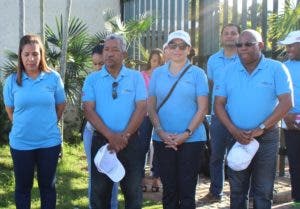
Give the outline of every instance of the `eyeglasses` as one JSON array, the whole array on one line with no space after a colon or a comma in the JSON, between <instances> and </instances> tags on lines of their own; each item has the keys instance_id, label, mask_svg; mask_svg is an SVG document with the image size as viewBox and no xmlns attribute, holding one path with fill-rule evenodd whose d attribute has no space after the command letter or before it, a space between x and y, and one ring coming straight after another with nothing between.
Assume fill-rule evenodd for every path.
<instances>
[{"instance_id":1,"label":"eyeglasses","mask_svg":"<svg viewBox=\"0 0 300 209\"><path fill-rule=\"evenodd\" d=\"M180 44L173 43L169 43L168 45L170 49L175 50L177 47L181 50L185 50L186 49L188 45L185 43L178 43Z\"/></svg>"},{"instance_id":2,"label":"eyeglasses","mask_svg":"<svg viewBox=\"0 0 300 209\"><path fill-rule=\"evenodd\" d=\"M112 98L115 99L118 97L117 90L118 82L113 82L112 85Z\"/></svg>"},{"instance_id":3,"label":"eyeglasses","mask_svg":"<svg viewBox=\"0 0 300 209\"><path fill-rule=\"evenodd\" d=\"M241 48L242 46L249 47L256 45L258 42L246 42L244 43L236 43L235 45L237 48Z\"/></svg>"}]
</instances>

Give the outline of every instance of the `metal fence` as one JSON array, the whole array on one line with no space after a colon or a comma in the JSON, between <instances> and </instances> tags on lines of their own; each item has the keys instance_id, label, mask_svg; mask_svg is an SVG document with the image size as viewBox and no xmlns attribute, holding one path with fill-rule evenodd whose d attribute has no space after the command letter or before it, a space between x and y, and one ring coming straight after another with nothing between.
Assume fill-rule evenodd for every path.
<instances>
[{"instance_id":1,"label":"metal fence","mask_svg":"<svg viewBox=\"0 0 300 209\"><path fill-rule=\"evenodd\" d=\"M192 45L197 55L193 59L193 63L198 65L206 69L206 63L209 56L219 50L220 45L219 40L220 31L222 26L230 22L241 26L242 29L250 28L259 30L265 43L270 40L269 48L265 49L265 54L270 57L276 57L276 46L277 40L273 40L272 37L268 37L268 15L272 13L278 14L279 5L285 4L285 0L275 0L271 1L267 0L191 0L127 0L122 3L122 12L123 20L136 19L142 14L148 12L154 17L155 22L149 31L142 37L141 41L144 47L149 50L156 48L161 48L166 41L169 33L178 29L182 29L188 32L191 36ZM281 136L279 151L279 174L281 177L284 173L285 161L285 150L284 137ZM140 55L139 48L133 47L130 54L137 59ZM297 4L300 2L297 0Z\"/></svg>"},{"instance_id":2,"label":"metal fence","mask_svg":"<svg viewBox=\"0 0 300 209\"><path fill-rule=\"evenodd\" d=\"M249 28L255 29L259 28L265 41L267 40L267 36L268 26L267 22L268 14L278 12L278 4L280 0L273 0L271 5L268 0L239 0L158 0L128 0L122 2L122 12L124 21L131 19L137 19L141 14L148 13L154 17L154 23L149 31L142 37L141 41L144 47L149 50L156 48L161 48L166 41L169 33L175 30L182 29L189 32L191 36L192 45L196 51L196 55L193 59L194 63L204 67L208 56L219 50L219 36L222 25L231 22L240 25L242 29ZM135 58L139 58L139 49L134 47L130 52Z\"/></svg>"}]
</instances>

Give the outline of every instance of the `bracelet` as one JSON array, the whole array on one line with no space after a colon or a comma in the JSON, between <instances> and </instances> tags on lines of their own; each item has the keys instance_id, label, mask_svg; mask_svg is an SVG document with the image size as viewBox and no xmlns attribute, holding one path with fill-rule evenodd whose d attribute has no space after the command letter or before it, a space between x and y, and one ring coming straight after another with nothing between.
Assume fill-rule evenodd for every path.
<instances>
[{"instance_id":1,"label":"bracelet","mask_svg":"<svg viewBox=\"0 0 300 209\"><path fill-rule=\"evenodd\" d=\"M131 134L128 132L124 134L123 138L126 140L128 140L130 138Z\"/></svg>"},{"instance_id":2,"label":"bracelet","mask_svg":"<svg viewBox=\"0 0 300 209\"><path fill-rule=\"evenodd\" d=\"M156 133L161 130L163 129L161 128L163 127L159 126L155 128L154 129L154 130Z\"/></svg>"}]
</instances>

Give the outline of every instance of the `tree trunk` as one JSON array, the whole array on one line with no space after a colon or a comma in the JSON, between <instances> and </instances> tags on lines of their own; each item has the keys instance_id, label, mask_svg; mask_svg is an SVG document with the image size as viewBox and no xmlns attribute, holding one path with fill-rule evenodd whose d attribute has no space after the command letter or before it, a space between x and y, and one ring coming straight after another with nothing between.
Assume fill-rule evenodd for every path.
<instances>
[{"instance_id":1,"label":"tree trunk","mask_svg":"<svg viewBox=\"0 0 300 209\"><path fill-rule=\"evenodd\" d=\"M63 29L62 49L61 50L60 67L60 72L63 82L65 82L66 65L67 49L68 35L69 19L70 21L71 6L72 0L67 0L65 15L65 19Z\"/></svg>"},{"instance_id":2,"label":"tree trunk","mask_svg":"<svg viewBox=\"0 0 300 209\"><path fill-rule=\"evenodd\" d=\"M43 43L45 44L45 37L44 22L44 0L40 0L40 35Z\"/></svg>"},{"instance_id":3,"label":"tree trunk","mask_svg":"<svg viewBox=\"0 0 300 209\"><path fill-rule=\"evenodd\" d=\"M67 52L68 34L69 23L70 17L72 0L67 0L66 4L65 19L65 20L62 33L63 33L62 47L61 51L60 66L60 73L64 84L65 82L65 78L67 63ZM61 123L62 139L64 138L64 115L62 115Z\"/></svg>"},{"instance_id":4,"label":"tree trunk","mask_svg":"<svg viewBox=\"0 0 300 209\"><path fill-rule=\"evenodd\" d=\"M25 34L25 0L19 0L19 38L21 39Z\"/></svg>"}]
</instances>

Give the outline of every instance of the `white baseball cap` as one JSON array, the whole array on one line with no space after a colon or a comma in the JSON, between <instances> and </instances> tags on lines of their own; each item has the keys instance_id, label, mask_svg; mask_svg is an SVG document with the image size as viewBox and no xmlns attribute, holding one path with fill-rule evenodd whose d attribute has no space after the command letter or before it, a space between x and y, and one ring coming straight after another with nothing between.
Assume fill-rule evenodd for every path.
<instances>
[{"instance_id":1,"label":"white baseball cap","mask_svg":"<svg viewBox=\"0 0 300 209\"><path fill-rule=\"evenodd\" d=\"M186 32L182 30L179 30L175 31L169 34L167 42L168 45L173 39L180 39L184 41L184 42L190 46L191 46L191 42L190 35Z\"/></svg>"},{"instance_id":2,"label":"white baseball cap","mask_svg":"<svg viewBox=\"0 0 300 209\"><path fill-rule=\"evenodd\" d=\"M125 175L125 170L121 162L119 161L115 152L108 150L108 144L106 144L99 149L95 157L94 158L94 162L98 171L105 174L106 175L114 182L119 182Z\"/></svg>"},{"instance_id":3,"label":"white baseball cap","mask_svg":"<svg viewBox=\"0 0 300 209\"><path fill-rule=\"evenodd\" d=\"M252 139L250 143L245 145L241 144L238 142L236 142L230 150L227 156L227 163L229 167L233 170L237 171L241 171L247 168L251 162L259 147L259 144L256 139Z\"/></svg>"},{"instance_id":4,"label":"white baseball cap","mask_svg":"<svg viewBox=\"0 0 300 209\"><path fill-rule=\"evenodd\" d=\"M300 30L296 30L298 31L293 31L288 34L284 40L278 42L278 44L285 45L287 45L295 43L300 42Z\"/></svg>"}]
</instances>

